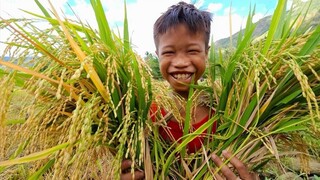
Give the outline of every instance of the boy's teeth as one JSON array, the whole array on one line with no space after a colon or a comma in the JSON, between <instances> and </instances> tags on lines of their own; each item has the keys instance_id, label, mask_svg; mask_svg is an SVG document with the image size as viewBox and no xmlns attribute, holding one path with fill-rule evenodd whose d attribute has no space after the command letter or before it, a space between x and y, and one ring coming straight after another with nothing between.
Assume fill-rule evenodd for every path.
<instances>
[{"instance_id":1,"label":"boy's teeth","mask_svg":"<svg viewBox=\"0 0 320 180\"><path fill-rule=\"evenodd\" d=\"M191 75L192 74L175 74L173 75L175 79L179 79L180 80L189 78Z\"/></svg>"}]
</instances>

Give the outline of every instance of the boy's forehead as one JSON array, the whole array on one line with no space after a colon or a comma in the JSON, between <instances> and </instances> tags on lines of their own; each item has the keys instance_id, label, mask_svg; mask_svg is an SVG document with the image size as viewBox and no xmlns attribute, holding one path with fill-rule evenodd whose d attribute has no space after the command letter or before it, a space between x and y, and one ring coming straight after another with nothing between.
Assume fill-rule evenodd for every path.
<instances>
[{"instance_id":1,"label":"boy's forehead","mask_svg":"<svg viewBox=\"0 0 320 180\"><path fill-rule=\"evenodd\" d=\"M158 31L157 35L155 37L155 44L157 49L159 46L160 41L162 45L165 41L167 44L169 40L170 42L171 37L173 37L177 35L185 34L187 36L192 37L201 36L203 39L203 41L206 45L206 35L205 31L199 30L195 31L195 30L190 28L187 24L183 23L177 23L179 24L170 25L172 26L168 27L161 32L162 31Z\"/></svg>"},{"instance_id":2,"label":"boy's forehead","mask_svg":"<svg viewBox=\"0 0 320 180\"><path fill-rule=\"evenodd\" d=\"M201 32L203 31L194 32L190 30L189 30L187 26L176 26L168 29L167 30L167 31L161 34L159 34L156 46L159 47L170 47L174 44L181 44L182 42L186 43L190 45L193 44L193 45L199 43L199 38L204 44L206 43L205 38L205 33ZM179 37L178 41L176 37L177 36ZM186 39L188 39L188 41L183 41ZM181 39L182 41L179 40Z\"/></svg>"},{"instance_id":3,"label":"boy's forehead","mask_svg":"<svg viewBox=\"0 0 320 180\"><path fill-rule=\"evenodd\" d=\"M191 35L196 35L201 34L205 35L205 32L203 31L197 30L199 31L194 31L189 28L186 24L182 23L174 25L173 25L168 28L165 32L158 34L161 36L167 34L175 33L179 33L183 32Z\"/></svg>"}]
</instances>

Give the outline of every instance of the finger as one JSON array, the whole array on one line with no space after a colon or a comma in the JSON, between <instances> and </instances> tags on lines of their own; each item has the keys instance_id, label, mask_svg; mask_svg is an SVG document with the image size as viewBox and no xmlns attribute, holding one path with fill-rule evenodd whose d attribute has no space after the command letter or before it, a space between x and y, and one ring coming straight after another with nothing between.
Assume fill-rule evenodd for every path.
<instances>
[{"instance_id":1,"label":"finger","mask_svg":"<svg viewBox=\"0 0 320 180\"><path fill-rule=\"evenodd\" d=\"M251 179L252 177L252 176L245 164L241 161L235 156L231 155L233 154L225 150L221 152L223 153L222 154L225 158L230 159L230 162L238 172L241 178L244 179Z\"/></svg>"},{"instance_id":2,"label":"finger","mask_svg":"<svg viewBox=\"0 0 320 180\"><path fill-rule=\"evenodd\" d=\"M135 171L134 174L131 174L130 172L123 174L121 174L120 179L121 180L140 180L144 178L144 172L142 171Z\"/></svg>"},{"instance_id":3,"label":"finger","mask_svg":"<svg viewBox=\"0 0 320 180\"><path fill-rule=\"evenodd\" d=\"M126 159L122 161L121 166L121 170L122 172L128 170L130 167L131 169L132 161L130 160Z\"/></svg>"},{"instance_id":4,"label":"finger","mask_svg":"<svg viewBox=\"0 0 320 180\"><path fill-rule=\"evenodd\" d=\"M228 179L236 179L236 175L225 165L224 164L222 160L215 154L214 153L211 157L211 158L218 167L221 167L221 170L220 170L223 175Z\"/></svg>"}]
</instances>

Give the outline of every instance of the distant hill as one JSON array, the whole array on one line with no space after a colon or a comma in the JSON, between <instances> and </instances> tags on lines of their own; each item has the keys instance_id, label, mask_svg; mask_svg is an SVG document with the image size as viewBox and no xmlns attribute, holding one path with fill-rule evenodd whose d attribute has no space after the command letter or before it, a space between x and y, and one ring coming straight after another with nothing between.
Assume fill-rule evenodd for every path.
<instances>
[{"instance_id":1,"label":"distant hill","mask_svg":"<svg viewBox=\"0 0 320 180\"><path fill-rule=\"evenodd\" d=\"M320 8L319 10L320 5L320 1L318 0L313 0L308 14L305 21L303 23L305 28L306 27L315 27L315 26L320 24ZM254 24L256 24L256 28L253 33L253 38L259 37L260 36L267 32L270 26L272 16L266 16ZM218 48L225 48L230 47L230 37L228 37L219 40L215 42L215 47ZM297 17L299 11L300 13L301 9L301 8L306 7L306 3L309 3L307 2L295 2L299 4L295 7L297 7L293 13L293 17ZM232 46L235 47L236 45L239 32L238 32L232 35Z\"/></svg>"}]
</instances>

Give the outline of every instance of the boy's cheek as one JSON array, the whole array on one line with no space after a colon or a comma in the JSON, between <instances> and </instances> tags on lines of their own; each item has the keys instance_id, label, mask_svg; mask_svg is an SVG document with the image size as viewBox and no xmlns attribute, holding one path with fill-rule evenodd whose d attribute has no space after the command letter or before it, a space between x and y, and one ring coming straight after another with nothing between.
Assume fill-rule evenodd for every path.
<instances>
[{"instance_id":1,"label":"boy's cheek","mask_svg":"<svg viewBox=\"0 0 320 180\"><path fill-rule=\"evenodd\" d=\"M165 74L163 68L161 68L161 63L160 66L160 72L163 78L166 79L165 76Z\"/></svg>"}]
</instances>

